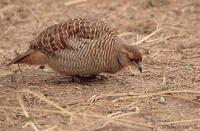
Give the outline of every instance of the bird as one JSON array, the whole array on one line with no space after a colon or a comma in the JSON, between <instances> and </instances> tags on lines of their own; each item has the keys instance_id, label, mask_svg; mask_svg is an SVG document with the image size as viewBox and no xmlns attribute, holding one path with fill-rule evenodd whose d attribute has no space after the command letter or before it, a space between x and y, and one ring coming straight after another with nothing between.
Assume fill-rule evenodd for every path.
<instances>
[{"instance_id":1,"label":"bird","mask_svg":"<svg viewBox=\"0 0 200 131\"><path fill-rule=\"evenodd\" d=\"M128 66L134 65L142 73L142 68L141 64L142 60L142 56L138 48L135 46L127 43L118 36L117 30L111 27L102 21L97 19L81 18L73 18L51 26L45 29L36 37L30 41L30 45L26 52L25 52L11 60L7 65L8 66L15 64L41 65L47 65L57 72L64 75L69 76L81 76L79 77L88 76L96 76L101 73L109 73L113 74Z\"/></svg>"}]
</instances>

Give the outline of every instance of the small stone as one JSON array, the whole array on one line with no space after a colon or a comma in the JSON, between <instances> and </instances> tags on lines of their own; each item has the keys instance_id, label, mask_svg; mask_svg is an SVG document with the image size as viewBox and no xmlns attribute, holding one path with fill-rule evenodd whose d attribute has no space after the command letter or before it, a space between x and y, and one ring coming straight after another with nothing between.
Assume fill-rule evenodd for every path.
<instances>
[{"instance_id":1,"label":"small stone","mask_svg":"<svg viewBox=\"0 0 200 131\"><path fill-rule=\"evenodd\" d=\"M161 96L159 100L159 103L162 104L166 104L165 98Z\"/></svg>"}]
</instances>

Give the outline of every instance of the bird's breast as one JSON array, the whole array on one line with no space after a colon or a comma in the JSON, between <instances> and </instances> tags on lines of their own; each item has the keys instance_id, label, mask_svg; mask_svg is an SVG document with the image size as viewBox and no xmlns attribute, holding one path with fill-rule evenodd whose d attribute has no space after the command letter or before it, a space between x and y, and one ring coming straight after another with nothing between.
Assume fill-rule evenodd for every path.
<instances>
[{"instance_id":1,"label":"bird's breast","mask_svg":"<svg viewBox=\"0 0 200 131\"><path fill-rule=\"evenodd\" d=\"M88 46L84 46L84 47L77 50L63 50L59 52L55 56L51 58L50 66L55 70L63 74L70 75L84 75L97 74L103 72L108 72L113 73L121 69L121 67L117 61L117 57L118 47L113 44L115 43L108 43L110 42L105 43L97 42L91 44L91 42Z\"/></svg>"}]
</instances>

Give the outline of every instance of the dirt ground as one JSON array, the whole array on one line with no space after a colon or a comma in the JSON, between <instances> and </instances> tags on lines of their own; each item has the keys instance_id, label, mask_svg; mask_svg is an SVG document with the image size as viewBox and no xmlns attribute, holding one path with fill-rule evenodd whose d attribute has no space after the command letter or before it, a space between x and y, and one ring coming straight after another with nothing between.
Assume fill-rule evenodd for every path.
<instances>
[{"instance_id":1,"label":"dirt ground","mask_svg":"<svg viewBox=\"0 0 200 131\"><path fill-rule=\"evenodd\" d=\"M196 130L200 130L200 27L200 0L91 0L86 0L73 4L68 0L1 0L0 3L0 102L0 130L5 131L28 131L32 130L47 131L76 131L80 130L107 131L148 131L153 130L157 131L174 130L181 131L186 130L191 131ZM133 76L127 68L115 74L101 74L108 78L103 80L99 78L94 81L80 82L71 82L70 77L64 77L52 72L49 68L41 69L35 66L21 65L22 74L18 69L17 64L6 68L6 64L19 53L26 51L29 45L29 41L35 37L44 29L53 24L76 17L87 17L100 19L117 29L122 38L131 44L138 43L144 53L143 60L143 74L134 68L134 75ZM154 32L151 37L142 42L138 42L149 35Z\"/></svg>"}]
</instances>

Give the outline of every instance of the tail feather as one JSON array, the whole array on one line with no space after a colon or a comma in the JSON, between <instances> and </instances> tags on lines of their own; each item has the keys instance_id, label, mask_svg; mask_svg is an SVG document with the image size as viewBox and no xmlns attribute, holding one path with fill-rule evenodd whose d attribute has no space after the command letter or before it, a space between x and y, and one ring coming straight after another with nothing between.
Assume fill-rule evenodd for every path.
<instances>
[{"instance_id":1,"label":"tail feather","mask_svg":"<svg viewBox=\"0 0 200 131\"><path fill-rule=\"evenodd\" d=\"M6 65L9 66L13 64L18 64L22 63L23 64L36 65L40 65L47 64L48 60L47 56L43 53L38 51L36 51L28 50L28 51L16 57L10 62Z\"/></svg>"}]
</instances>

